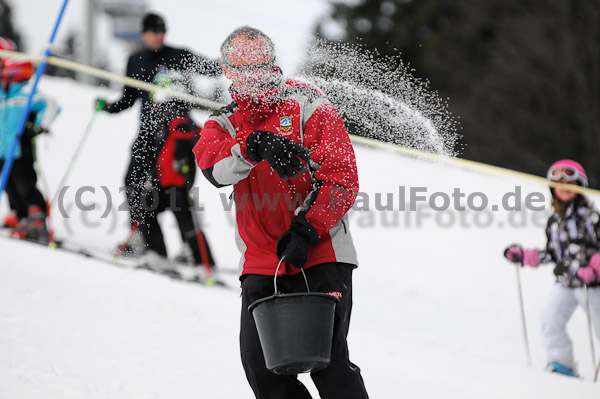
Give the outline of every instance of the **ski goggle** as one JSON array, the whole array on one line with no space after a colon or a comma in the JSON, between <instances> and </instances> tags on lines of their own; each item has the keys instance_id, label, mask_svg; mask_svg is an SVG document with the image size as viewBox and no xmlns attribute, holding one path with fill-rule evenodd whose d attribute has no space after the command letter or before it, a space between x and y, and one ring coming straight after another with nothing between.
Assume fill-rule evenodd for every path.
<instances>
[{"instance_id":1,"label":"ski goggle","mask_svg":"<svg viewBox=\"0 0 600 399\"><path fill-rule=\"evenodd\" d=\"M563 179L568 182L576 181L581 182L584 187L587 187L587 177L581 173L577 169L567 166L558 166L549 170L547 175L547 179L554 182L557 182Z\"/></svg>"},{"instance_id":2,"label":"ski goggle","mask_svg":"<svg viewBox=\"0 0 600 399\"><path fill-rule=\"evenodd\" d=\"M268 62L259 64L239 65L234 65L227 63L225 63L226 66L237 71L242 72L251 72L262 69L267 68L273 68L274 66L273 60Z\"/></svg>"},{"instance_id":3,"label":"ski goggle","mask_svg":"<svg viewBox=\"0 0 600 399\"><path fill-rule=\"evenodd\" d=\"M153 33L157 35L166 33L166 29L164 28L159 27L155 27L153 28L148 28L144 29L142 33L152 32Z\"/></svg>"}]
</instances>

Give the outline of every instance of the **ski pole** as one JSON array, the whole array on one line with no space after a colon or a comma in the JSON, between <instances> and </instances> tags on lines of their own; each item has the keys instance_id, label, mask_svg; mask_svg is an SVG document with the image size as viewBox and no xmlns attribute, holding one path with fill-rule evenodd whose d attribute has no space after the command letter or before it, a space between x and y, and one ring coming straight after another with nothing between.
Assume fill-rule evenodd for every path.
<instances>
[{"instance_id":1,"label":"ski pole","mask_svg":"<svg viewBox=\"0 0 600 399\"><path fill-rule=\"evenodd\" d=\"M53 249L57 247L56 243L54 239L54 235L53 222L51 214L51 205L50 201L47 196L49 195L49 185L42 168L40 164L35 150L34 152L34 167L42 183L43 188L46 193L45 203L46 207L46 214L47 224L49 236L49 241L48 246ZM37 136L33 139L34 141L34 145L37 140Z\"/></svg>"},{"instance_id":2,"label":"ski pole","mask_svg":"<svg viewBox=\"0 0 600 399\"><path fill-rule=\"evenodd\" d=\"M116 262L117 260L123 252L126 247L130 242L137 231L140 223L136 220L135 220L132 225L128 236L124 243L122 243L120 247L117 250L113 257L113 261Z\"/></svg>"},{"instance_id":3,"label":"ski pole","mask_svg":"<svg viewBox=\"0 0 600 399\"><path fill-rule=\"evenodd\" d=\"M41 77L45 70L47 63L47 59L50 55L50 48L54 41L68 2L68 0L64 0L54 25L48 44L44 53L44 57L37 68L35 77L28 98L17 125L17 133L12 142L6 157L2 170L0 181L0 198L7 184L12 168L14 161L14 156L24 130L36 90Z\"/></svg>"},{"instance_id":4,"label":"ski pole","mask_svg":"<svg viewBox=\"0 0 600 399\"><path fill-rule=\"evenodd\" d=\"M522 291L520 274L520 270L523 265L523 259L522 261L523 252L523 248L519 246L521 253L521 258L516 265L516 272L517 284L519 300L522 328L525 349L526 353L527 365L531 368L531 358L527 330L525 314L524 308L524 304Z\"/></svg>"},{"instance_id":5,"label":"ski pole","mask_svg":"<svg viewBox=\"0 0 600 399\"><path fill-rule=\"evenodd\" d=\"M53 198L50 204L52 206L65 183L72 170L75 163L81 151L88 136L92 129L93 124L97 115L102 108L104 104L104 100L100 99L97 104L79 142L66 170L61 179L58 186Z\"/></svg>"},{"instance_id":6,"label":"ski pole","mask_svg":"<svg viewBox=\"0 0 600 399\"><path fill-rule=\"evenodd\" d=\"M600 373L600 361L599 361L595 371L594 380L592 381L596 382L598 379L598 377Z\"/></svg>"},{"instance_id":7,"label":"ski pole","mask_svg":"<svg viewBox=\"0 0 600 399\"><path fill-rule=\"evenodd\" d=\"M54 240L55 234L54 236L53 222L51 209L51 205L50 201L46 198L46 209L49 234L49 244L48 244L50 248L55 249L57 248L57 245L55 239Z\"/></svg>"},{"instance_id":8,"label":"ski pole","mask_svg":"<svg viewBox=\"0 0 600 399\"><path fill-rule=\"evenodd\" d=\"M590 344L592 360L592 369L596 368L595 352L594 341L592 329L591 315L590 308L588 292L588 288L587 284L584 284L584 290L585 309L587 316ZM596 371L596 378L598 373Z\"/></svg>"},{"instance_id":9,"label":"ski pole","mask_svg":"<svg viewBox=\"0 0 600 399\"><path fill-rule=\"evenodd\" d=\"M200 227L200 223L195 212L193 199L190 199L191 208L190 211L192 218L194 229L198 247L201 255L202 261L203 266L207 274L207 284L211 285L215 283L210 265L208 254L206 241L204 237L203 233Z\"/></svg>"}]
</instances>

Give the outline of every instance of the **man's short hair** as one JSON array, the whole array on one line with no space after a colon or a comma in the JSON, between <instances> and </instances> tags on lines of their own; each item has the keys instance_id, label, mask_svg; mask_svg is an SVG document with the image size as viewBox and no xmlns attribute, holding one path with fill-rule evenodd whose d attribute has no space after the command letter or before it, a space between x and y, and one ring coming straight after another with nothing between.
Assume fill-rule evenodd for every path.
<instances>
[{"instance_id":1,"label":"man's short hair","mask_svg":"<svg viewBox=\"0 0 600 399\"><path fill-rule=\"evenodd\" d=\"M237 28L231 33L227 37L222 44L220 50L221 54L222 62L226 63L227 61L231 45L231 44L235 38L240 36L245 37L251 40L255 40L260 38L264 39L267 46L267 50L269 53L270 57L273 62L275 61L275 49L274 45L272 41L265 33L260 30L246 25Z\"/></svg>"}]
</instances>

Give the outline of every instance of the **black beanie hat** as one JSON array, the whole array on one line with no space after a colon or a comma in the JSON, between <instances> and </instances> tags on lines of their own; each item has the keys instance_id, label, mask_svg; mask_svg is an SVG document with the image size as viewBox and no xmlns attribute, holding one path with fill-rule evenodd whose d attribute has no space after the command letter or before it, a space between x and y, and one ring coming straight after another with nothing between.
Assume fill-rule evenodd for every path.
<instances>
[{"instance_id":1,"label":"black beanie hat","mask_svg":"<svg viewBox=\"0 0 600 399\"><path fill-rule=\"evenodd\" d=\"M152 13L148 13L143 16L142 22L142 33L150 30L157 31L161 30L166 32L166 25L162 17L156 14Z\"/></svg>"}]
</instances>

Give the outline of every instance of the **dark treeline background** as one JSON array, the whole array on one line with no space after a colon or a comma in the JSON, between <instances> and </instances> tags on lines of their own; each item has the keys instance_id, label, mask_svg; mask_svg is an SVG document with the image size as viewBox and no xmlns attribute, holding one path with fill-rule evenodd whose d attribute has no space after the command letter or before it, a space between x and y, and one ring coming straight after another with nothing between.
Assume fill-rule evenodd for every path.
<instances>
[{"instance_id":1,"label":"dark treeline background","mask_svg":"<svg viewBox=\"0 0 600 399\"><path fill-rule=\"evenodd\" d=\"M332 1L331 18L338 22L344 31L343 41L362 44L382 55L398 55L415 70L413 75L430 81L430 88L448 100L451 113L460 119L464 147L459 148L462 157L544 176L549 165L559 158L572 158L582 163L588 172L591 186L600 188L600 39L600 0L356 0L339 3ZM0 0L0 36L11 37L22 50L21 37L12 24L12 10L6 0ZM328 38L325 19L316 28L318 36Z\"/></svg>"},{"instance_id":2,"label":"dark treeline background","mask_svg":"<svg viewBox=\"0 0 600 399\"><path fill-rule=\"evenodd\" d=\"M342 41L362 44L384 55L398 55L415 69L414 75L430 81L430 88L449 100L450 111L456 116L460 116L462 141L466 146L462 151L461 157L544 176L549 164L561 158L572 158L582 163L587 170L592 187L600 187L600 0L361 0L352 5L334 2L331 16L344 30ZM317 26L317 34L328 39L327 30L323 22Z\"/></svg>"},{"instance_id":3,"label":"dark treeline background","mask_svg":"<svg viewBox=\"0 0 600 399\"><path fill-rule=\"evenodd\" d=\"M0 0L0 37L4 37L9 38L14 41L18 48L22 47L22 42L21 35L17 31L13 25L13 14L11 6L4 0Z\"/></svg>"}]
</instances>

